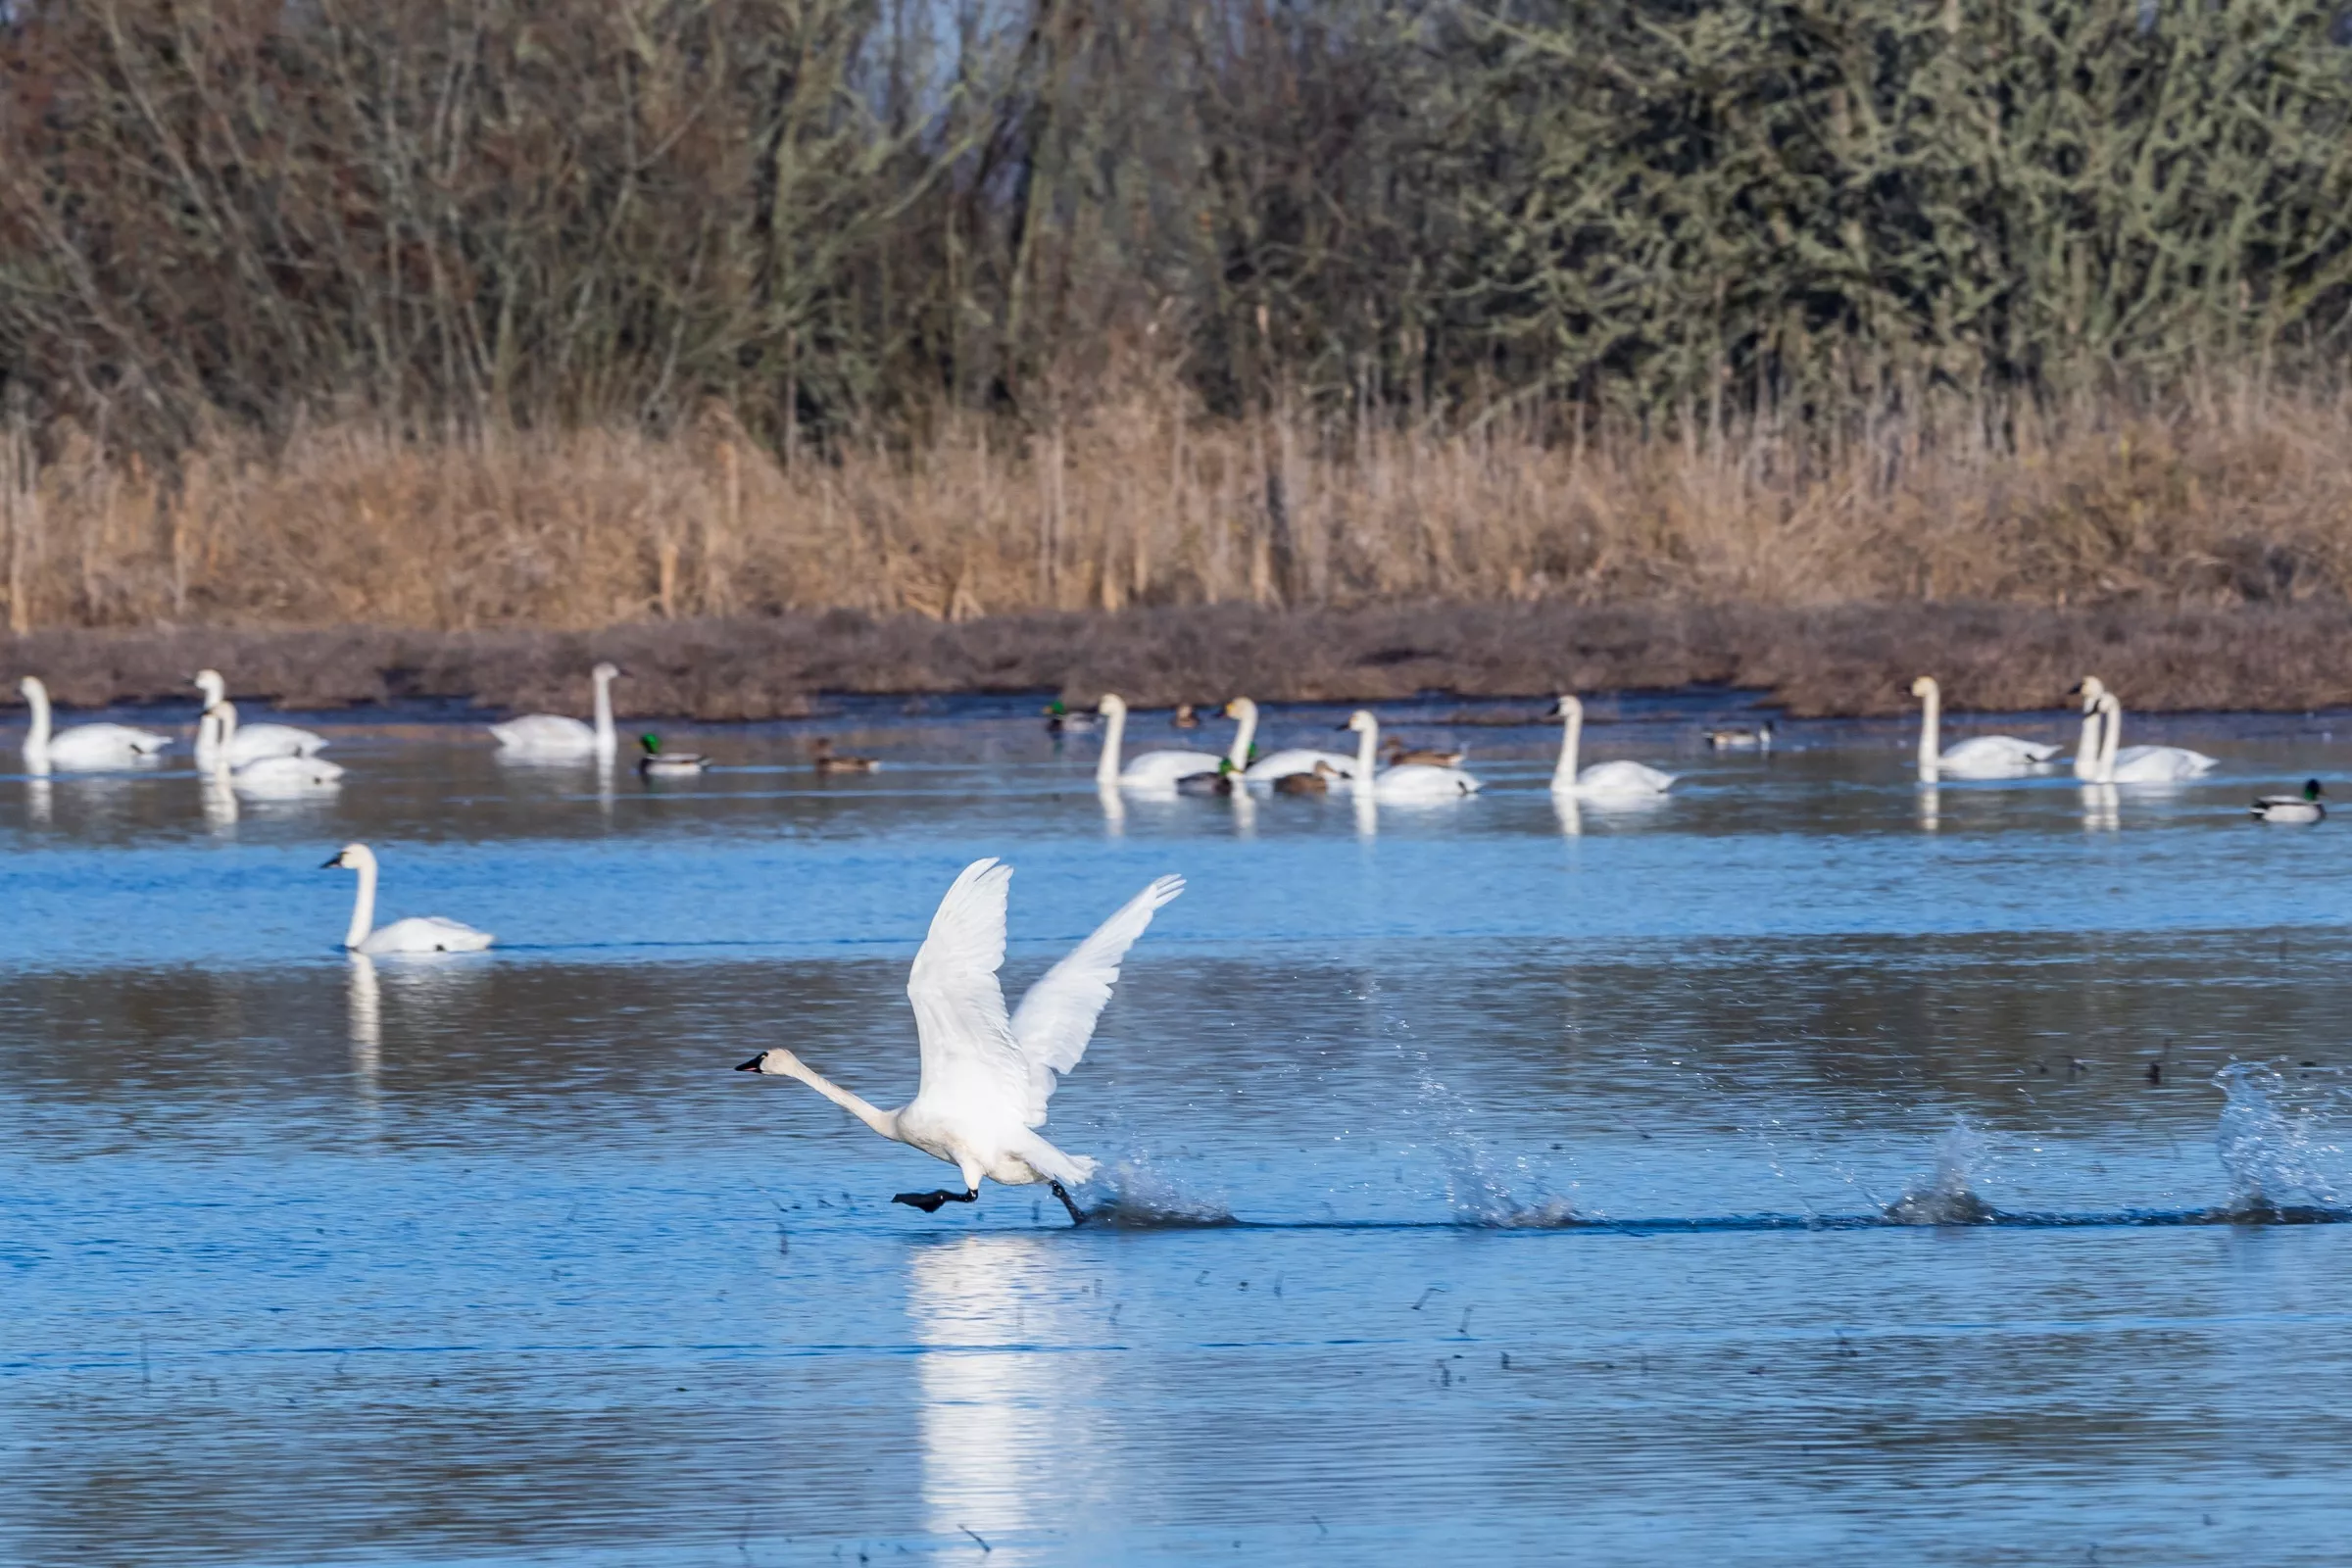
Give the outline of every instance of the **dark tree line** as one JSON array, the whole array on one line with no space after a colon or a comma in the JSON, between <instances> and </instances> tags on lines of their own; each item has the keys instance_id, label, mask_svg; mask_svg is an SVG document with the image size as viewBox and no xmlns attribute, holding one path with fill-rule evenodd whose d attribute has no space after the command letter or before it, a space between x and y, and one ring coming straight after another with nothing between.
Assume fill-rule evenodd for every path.
<instances>
[{"instance_id":1,"label":"dark tree line","mask_svg":"<svg viewBox=\"0 0 2352 1568\"><path fill-rule=\"evenodd\" d=\"M2352 60L2315 0L12 0L0 10L0 374L34 411L164 452L221 420L262 429L359 412L419 431L501 422L692 420L714 400L779 449L838 439L913 439L951 409L1037 417L1149 357L1177 367L1210 410L1238 414L1279 397L1427 416L1471 416L1510 401L1686 429L1739 416L1834 425L1949 388L1976 402L2163 389L2217 370L2325 375L2343 351L2352 266Z\"/></svg>"}]
</instances>

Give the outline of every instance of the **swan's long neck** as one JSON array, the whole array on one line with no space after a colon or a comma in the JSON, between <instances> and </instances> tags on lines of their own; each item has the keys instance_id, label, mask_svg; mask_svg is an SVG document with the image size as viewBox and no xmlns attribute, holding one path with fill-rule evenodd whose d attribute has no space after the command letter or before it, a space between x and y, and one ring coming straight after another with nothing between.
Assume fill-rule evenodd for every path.
<instances>
[{"instance_id":1,"label":"swan's long neck","mask_svg":"<svg viewBox=\"0 0 2352 1568\"><path fill-rule=\"evenodd\" d=\"M1583 713L1582 703L1570 697L1562 702L1564 723L1562 744L1553 774L1552 787L1555 791L1572 791L1577 782Z\"/></svg>"},{"instance_id":2,"label":"swan's long neck","mask_svg":"<svg viewBox=\"0 0 2352 1568\"><path fill-rule=\"evenodd\" d=\"M45 687L36 680L27 683L24 689L31 710L30 723L23 748L25 755L45 759L51 738L52 714Z\"/></svg>"},{"instance_id":3,"label":"swan's long neck","mask_svg":"<svg viewBox=\"0 0 2352 1568\"><path fill-rule=\"evenodd\" d=\"M1378 736L1378 721L1367 713L1359 735L1355 775L1358 788L1368 790L1375 776Z\"/></svg>"},{"instance_id":4,"label":"swan's long neck","mask_svg":"<svg viewBox=\"0 0 2352 1568\"><path fill-rule=\"evenodd\" d=\"M594 678L594 731L596 748L604 753L615 750L616 739L611 692L611 677L600 675Z\"/></svg>"},{"instance_id":5,"label":"swan's long neck","mask_svg":"<svg viewBox=\"0 0 2352 1568\"><path fill-rule=\"evenodd\" d=\"M2083 713L2073 768L2078 779L2087 782L2095 781L2099 771L2102 748L2102 715L2095 704Z\"/></svg>"},{"instance_id":6,"label":"swan's long neck","mask_svg":"<svg viewBox=\"0 0 2352 1568\"><path fill-rule=\"evenodd\" d=\"M223 700L213 705L204 716L211 724L211 748L208 755L211 765L218 772L226 773L230 766L230 748L238 723L238 717L233 704ZM199 752L206 752L204 734L200 725Z\"/></svg>"},{"instance_id":7,"label":"swan's long neck","mask_svg":"<svg viewBox=\"0 0 2352 1568\"><path fill-rule=\"evenodd\" d=\"M1247 768L1257 723L1257 710L1253 702L1245 700L1238 705L1239 723L1228 758L1235 769L1242 770Z\"/></svg>"},{"instance_id":8,"label":"swan's long neck","mask_svg":"<svg viewBox=\"0 0 2352 1568\"><path fill-rule=\"evenodd\" d=\"M345 949L358 949L371 932L377 886L377 865L372 856L367 856L357 860L357 889L353 912L344 943Z\"/></svg>"},{"instance_id":9,"label":"swan's long neck","mask_svg":"<svg viewBox=\"0 0 2352 1568\"><path fill-rule=\"evenodd\" d=\"M2111 692L2102 696L2099 703L2099 712L2103 719L2099 755L2098 783L2113 783L2117 760L2123 716L2119 702Z\"/></svg>"},{"instance_id":10,"label":"swan's long neck","mask_svg":"<svg viewBox=\"0 0 2352 1568\"><path fill-rule=\"evenodd\" d=\"M1123 704L1108 706L1097 774L1098 785L1106 787L1115 786L1119 777L1126 711Z\"/></svg>"},{"instance_id":11,"label":"swan's long neck","mask_svg":"<svg viewBox=\"0 0 2352 1568\"><path fill-rule=\"evenodd\" d=\"M1925 684L1918 757L1919 766L1924 770L1935 770L1938 765L1940 754L1940 693L1936 683L1930 681Z\"/></svg>"},{"instance_id":12,"label":"swan's long neck","mask_svg":"<svg viewBox=\"0 0 2352 1568\"><path fill-rule=\"evenodd\" d=\"M882 1110L855 1094L833 1083L796 1058L786 1070L788 1075L794 1077L854 1115L878 1134L894 1141L902 1141L896 1112Z\"/></svg>"}]
</instances>

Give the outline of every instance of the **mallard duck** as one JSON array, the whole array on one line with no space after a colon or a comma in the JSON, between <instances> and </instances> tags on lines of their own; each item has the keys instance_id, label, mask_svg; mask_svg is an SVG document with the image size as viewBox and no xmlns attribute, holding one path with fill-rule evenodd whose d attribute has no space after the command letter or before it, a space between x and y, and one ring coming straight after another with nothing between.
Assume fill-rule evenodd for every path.
<instances>
[{"instance_id":1,"label":"mallard duck","mask_svg":"<svg viewBox=\"0 0 2352 1568\"><path fill-rule=\"evenodd\" d=\"M812 744L812 765L818 773L872 772L880 765L877 760L869 757L844 756L835 754L833 741L828 737L819 737Z\"/></svg>"},{"instance_id":2,"label":"mallard duck","mask_svg":"<svg viewBox=\"0 0 2352 1568\"><path fill-rule=\"evenodd\" d=\"M1318 761L1311 771L1288 774L1275 779L1273 786L1275 792L1292 795L1325 795L1329 793L1333 779L1346 777L1325 762Z\"/></svg>"},{"instance_id":3,"label":"mallard duck","mask_svg":"<svg viewBox=\"0 0 2352 1568\"><path fill-rule=\"evenodd\" d=\"M651 776L681 775L701 772L709 766L709 759L701 754L664 752L660 736L649 732L640 736L641 755L636 765L641 774Z\"/></svg>"},{"instance_id":4,"label":"mallard duck","mask_svg":"<svg viewBox=\"0 0 2352 1568\"><path fill-rule=\"evenodd\" d=\"M1203 772L1187 775L1178 779L1175 784L1176 793L1193 796L1228 796L1234 794L1243 777L1230 759L1221 760L1213 772Z\"/></svg>"},{"instance_id":5,"label":"mallard duck","mask_svg":"<svg viewBox=\"0 0 2352 1568\"><path fill-rule=\"evenodd\" d=\"M1467 756L1464 750L1412 749L1392 741L1386 763L1391 766L1415 764L1457 768Z\"/></svg>"},{"instance_id":6,"label":"mallard duck","mask_svg":"<svg viewBox=\"0 0 2352 1568\"><path fill-rule=\"evenodd\" d=\"M2325 820L2326 808L2321 800L2324 788L2317 778L2308 780L2299 794L2258 798L2250 807L2251 815L2266 822L2308 824Z\"/></svg>"},{"instance_id":7,"label":"mallard duck","mask_svg":"<svg viewBox=\"0 0 2352 1568\"><path fill-rule=\"evenodd\" d=\"M1056 699L1047 705L1043 710L1046 716L1048 730L1054 734L1092 733L1099 725L1096 714L1070 710L1062 701Z\"/></svg>"},{"instance_id":8,"label":"mallard duck","mask_svg":"<svg viewBox=\"0 0 2352 1568\"><path fill-rule=\"evenodd\" d=\"M1769 751L1773 745L1774 725L1769 719L1754 729L1715 729L1704 732L1709 747L1716 750L1750 750Z\"/></svg>"}]
</instances>

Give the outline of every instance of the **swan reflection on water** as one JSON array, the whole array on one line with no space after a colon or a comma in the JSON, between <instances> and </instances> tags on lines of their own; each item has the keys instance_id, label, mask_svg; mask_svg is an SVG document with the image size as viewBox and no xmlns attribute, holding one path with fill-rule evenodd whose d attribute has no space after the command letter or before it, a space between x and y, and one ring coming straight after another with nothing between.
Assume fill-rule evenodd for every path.
<instances>
[{"instance_id":1,"label":"swan reflection on water","mask_svg":"<svg viewBox=\"0 0 2352 1568\"><path fill-rule=\"evenodd\" d=\"M364 954L352 953L348 954L347 1013L351 1059L363 1102L372 1106L375 1101L381 1058L381 1006L378 977L373 960Z\"/></svg>"},{"instance_id":2,"label":"swan reflection on water","mask_svg":"<svg viewBox=\"0 0 2352 1568\"><path fill-rule=\"evenodd\" d=\"M1030 1561L1020 1548L1061 1539L1074 1519L1116 1504L1104 1456L1117 1450L1102 1394L1103 1358L1072 1348L1095 1340L1111 1307L1095 1295L1078 1295L1060 1250L1029 1235L970 1235L909 1250L906 1310L919 1344L920 1444L924 1506L934 1536L961 1541L967 1531L987 1541L994 1562Z\"/></svg>"},{"instance_id":3,"label":"swan reflection on water","mask_svg":"<svg viewBox=\"0 0 2352 1568\"><path fill-rule=\"evenodd\" d=\"M2120 828L2119 794L2116 785L2095 783L2081 786L2083 827L2085 831L2114 831Z\"/></svg>"},{"instance_id":4,"label":"swan reflection on water","mask_svg":"<svg viewBox=\"0 0 2352 1568\"><path fill-rule=\"evenodd\" d=\"M199 773L200 807L203 819L208 830L216 836L231 836L239 821L240 809L235 792L221 776L213 770L207 769Z\"/></svg>"},{"instance_id":5,"label":"swan reflection on water","mask_svg":"<svg viewBox=\"0 0 2352 1568\"><path fill-rule=\"evenodd\" d=\"M1921 787L1917 794L1917 814L1918 826L1923 832L1939 832L1940 822L1939 808L1940 805L1937 776L1933 770L1923 769L1921 775Z\"/></svg>"}]
</instances>

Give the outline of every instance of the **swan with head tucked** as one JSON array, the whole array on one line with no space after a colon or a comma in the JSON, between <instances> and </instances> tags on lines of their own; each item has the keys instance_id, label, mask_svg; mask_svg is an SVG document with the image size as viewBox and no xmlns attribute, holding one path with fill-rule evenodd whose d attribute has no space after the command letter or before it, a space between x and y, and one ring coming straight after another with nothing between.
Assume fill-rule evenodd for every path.
<instances>
[{"instance_id":1,"label":"swan with head tucked","mask_svg":"<svg viewBox=\"0 0 2352 1568\"><path fill-rule=\"evenodd\" d=\"M2055 759L2063 748L2056 744L2032 742L2005 735L1975 736L1940 751L1940 684L1932 676L1917 677L1911 691L1924 702L1917 762L1923 774L1932 772L1982 778L2023 775Z\"/></svg>"},{"instance_id":2,"label":"swan with head tucked","mask_svg":"<svg viewBox=\"0 0 2352 1568\"><path fill-rule=\"evenodd\" d=\"M488 726L503 751L544 759L581 757L612 758L617 747L610 686L622 672L609 661L595 665L592 670L594 725L565 715L532 714Z\"/></svg>"},{"instance_id":3,"label":"swan with head tucked","mask_svg":"<svg viewBox=\"0 0 2352 1568\"><path fill-rule=\"evenodd\" d=\"M1578 769L1584 714L1582 700L1571 694L1558 697L1554 715L1564 719L1563 738L1550 787L1554 795L1570 795L1591 799L1639 799L1663 795L1678 777L1631 760L1612 760Z\"/></svg>"},{"instance_id":4,"label":"swan with head tucked","mask_svg":"<svg viewBox=\"0 0 2352 1568\"><path fill-rule=\"evenodd\" d=\"M30 675L21 679L19 688L31 708L30 722L22 750L28 769L104 770L126 766L160 754L172 744L171 737L117 723L90 723L53 731L51 706L44 682Z\"/></svg>"},{"instance_id":5,"label":"swan with head tucked","mask_svg":"<svg viewBox=\"0 0 2352 1568\"><path fill-rule=\"evenodd\" d=\"M353 915L342 946L351 952L371 956L475 952L492 946L493 935L441 916L409 917L371 930L379 867L372 852L363 843L348 844L320 868L353 868L359 875Z\"/></svg>"},{"instance_id":6,"label":"swan with head tucked","mask_svg":"<svg viewBox=\"0 0 2352 1568\"><path fill-rule=\"evenodd\" d=\"M232 767L239 731L236 707L223 698L210 706L199 722L198 755L214 779L249 793L275 791L297 792L335 786L346 771L341 766L320 757L283 753L261 756Z\"/></svg>"},{"instance_id":7,"label":"swan with head tucked","mask_svg":"<svg viewBox=\"0 0 2352 1568\"><path fill-rule=\"evenodd\" d=\"M1039 1134L1055 1082L1079 1063L1119 974L1121 963L1155 912L1185 890L1182 877L1160 876L1130 901L1034 984L1008 1017L998 974L1004 958L1009 867L991 858L967 865L943 898L906 982L918 1033L921 1077L915 1098L898 1110L884 1110L825 1079L785 1048L767 1050L736 1070L797 1078L882 1135L957 1167L961 1188L896 1194L894 1200L932 1213L948 1201L976 1201L983 1177L1006 1185L1047 1184L1077 1224L1086 1220L1063 1184L1080 1184L1095 1174L1096 1161L1058 1150Z\"/></svg>"},{"instance_id":8,"label":"swan with head tucked","mask_svg":"<svg viewBox=\"0 0 2352 1568\"><path fill-rule=\"evenodd\" d=\"M2098 710L2103 722L2097 780L2102 783L2155 783L2180 781L2199 776L2219 764L2217 759L2185 748L2167 746L2139 746L2118 749L2122 725L2121 703L2112 691L2103 691L2098 700Z\"/></svg>"},{"instance_id":9,"label":"swan with head tucked","mask_svg":"<svg viewBox=\"0 0 2352 1568\"><path fill-rule=\"evenodd\" d=\"M1121 697L1106 694L1099 701L1099 711L1105 721L1102 751L1097 771L1097 786L1172 792L1179 780L1197 774L1217 772L1227 759L1216 754L1182 750L1153 750L1122 762L1122 747L1128 708Z\"/></svg>"},{"instance_id":10,"label":"swan with head tucked","mask_svg":"<svg viewBox=\"0 0 2352 1568\"><path fill-rule=\"evenodd\" d=\"M1250 756L1260 712L1252 700L1243 697L1231 700L1224 713L1240 723L1228 758L1247 782L1269 784L1294 775L1312 775L1320 765L1342 776L1352 776L1357 760L1340 753L1302 748L1286 748L1251 761Z\"/></svg>"},{"instance_id":11,"label":"swan with head tucked","mask_svg":"<svg viewBox=\"0 0 2352 1568\"><path fill-rule=\"evenodd\" d=\"M1361 799L1388 804L1458 799L1481 789L1480 780L1460 768L1421 763L1406 763L1383 769L1377 768L1378 720L1370 710L1356 710L1346 727L1358 735L1358 751L1347 780L1330 779L1332 787L1345 787Z\"/></svg>"},{"instance_id":12,"label":"swan with head tucked","mask_svg":"<svg viewBox=\"0 0 2352 1568\"><path fill-rule=\"evenodd\" d=\"M225 759L232 767L264 758L316 755L329 744L324 737L306 729L274 722L233 727ZM227 701L224 681L219 672L209 668L200 670L192 680L203 696L206 713ZM200 722L195 756L200 766L208 766L213 762L208 736L217 733Z\"/></svg>"}]
</instances>

